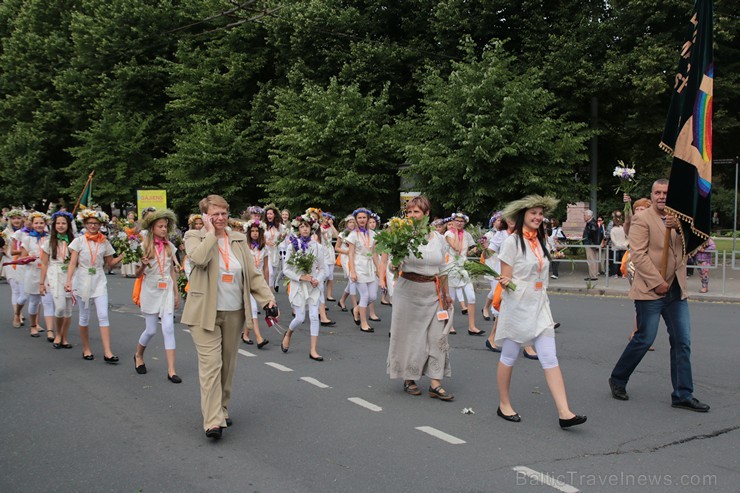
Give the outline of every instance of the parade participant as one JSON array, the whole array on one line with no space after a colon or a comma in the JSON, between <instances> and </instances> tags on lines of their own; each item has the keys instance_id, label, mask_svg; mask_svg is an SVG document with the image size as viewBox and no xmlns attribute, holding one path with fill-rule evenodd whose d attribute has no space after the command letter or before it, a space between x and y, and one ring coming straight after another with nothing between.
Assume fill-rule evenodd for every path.
<instances>
[{"instance_id":1,"label":"parade participant","mask_svg":"<svg viewBox=\"0 0 740 493\"><path fill-rule=\"evenodd\" d=\"M250 293L254 295L259 305L269 309L276 306L272 293L265 280L255 267L248 250L247 239L243 233L226 230L230 206L222 196L210 195L200 201L199 208L203 215L204 227L201 231L189 230L184 237L187 255L191 260L193 267L190 278L190 287L181 322L188 325L197 350L203 425L207 438L221 438L223 428L231 424L228 408L231 396L233 377L236 366L238 343L245 321L253 318L249 298Z\"/></svg>"},{"instance_id":2,"label":"parade participant","mask_svg":"<svg viewBox=\"0 0 740 493\"><path fill-rule=\"evenodd\" d=\"M327 271L325 287L324 292L326 301L333 302L337 302L333 297L334 269L336 259L334 247L331 241L338 237L338 233L334 225L335 217L330 212L322 212L322 222L320 231L321 235L321 242L324 249Z\"/></svg>"},{"instance_id":3,"label":"parade participant","mask_svg":"<svg viewBox=\"0 0 740 493\"><path fill-rule=\"evenodd\" d=\"M502 301L495 342L501 346L502 350L497 372L497 380L500 402L497 411L498 416L508 421L517 422L521 421L519 414L514 411L510 401L510 386L513 366L519 354L521 345L533 343L537 350L547 383L557 409L561 428L566 428L584 423L587 418L573 413L569 407L563 378L556 354L554 329L555 323L551 314L547 292L549 265L549 255L546 245L546 234L543 222L545 210L552 210L559 203L555 198L531 195L508 204L503 213L505 218L515 220L514 232L503 243L499 256L501 264L501 276L499 281L505 288L514 281L516 290L505 289L502 294Z\"/></svg>"},{"instance_id":4,"label":"parade participant","mask_svg":"<svg viewBox=\"0 0 740 493\"><path fill-rule=\"evenodd\" d=\"M501 250L503 243L513 232L516 224L514 220L510 218L508 219L503 216L498 230L494 235L488 246L492 251L496 253L496 259L492 267L497 272L501 273L501 265L498 256ZM502 351L495 343L496 328L498 323L498 314L496 316L493 327L489 336L485 344L490 351L497 352ZM527 352L527 348L525 346L524 357L531 356ZM499 287L497 282L494 292Z\"/></svg>"},{"instance_id":5,"label":"parade participant","mask_svg":"<svg viewBox=\"0 0 740 493\"><path fill-rule=\"evenodd\" d=\"M282 221L283 229L282 235L283 239L282 241L278 243L278 253L279 259L277 263L277 267L274 274L274 278L272 282L271 286L277 293L279 290L280 282L283 276L283 270L287 249L287 238L293 233L290 224L290 211L287 209L283 209L280 213Z\"/></svg>"},{"instance_id":6,"label":"parade participant","mask_svg":"<svg viewBox=\"0 0 740 493\"><path fill-rule=\"evenodd\" d=\"M447 247L444 239L438 232L430 232L427 244L419 246L419 255L410 255L403 259L399 269L401 273L395 288L387 366L387 372L391 379L403 378L403 390L410 395L422 395L417 382L424 375L430 378L429 396L445 401L452 401L454 396L442 388L442 379L451 375L449 356L448 332L452 325L451 316L448 311L452 306L446 285L447 276L443 274ZM418 220L429 214L431 207L429 200L423 196L416 196L407 203L406 216Z\"/></svg>"},{"instance_id":7,"label":"parade participant","mask_svg":"<svg viewBox=\"0 0 740 493\"><path fill-rule=\"evenodd\" d=\"M266 278L270 286L274 286L276 275L280 268L281 257L279 251L279 245L284 238L285 227L280 212L275 205L271 204L265 207L261 219L261 223L265 225L266 229L264 236L265 237L266 259L269 274Z\"/></svg>"},{"instance_id":8,"label":"parade participant","mask_svg":"<svg viewBox=\"0 0 740 493\"><path fill-rule=\"evenodd\" d=\"M645 210L650 208L652 204L650 199L644 198L636 200L632 208L634 212L628 210L627 218L624 226L625 234L629 235L629 231L632 218L637 214ZM631 260L631 256L628 248L622 260L622 267L621 271L631 285L634 279L634 265ZM637 331L637 322L635 317L633 329L627 341L631 340L634 335ZM654 347L650 346L649 351L654 351ZM628 197L626 193L624 197Z\"/></svg>"},{"instance_id":9,"label":"parade participant","mask_svg":"<svg viewBox=\"0 0 740 493\"><path fill-rule=\"evenodd\" d=\"M161 209L148 213L141 223L142 231L146 231L142 244L143 257L136 273L137 277L143 276L141 283L140 302L141 312L145 319L146 327L140 336L134 358L136 373L141 374L147 373L144 357L144 352L157 331L158 320L161 320L161 324L168 369L167 377L170 382L177 384L182 382L175 369L176 345L174 326L174 311L180 306L180 297L177 286L178 267L176 259L176 248L168 239L176 230L176 216L170 209Z\"/></svg>"},{"instance_id":10,"label":"parade participant","mask_svg":"<svg viewBox=\"0 0 740 493\"><path fill-rule=\"evenodd\" d=\"M188 226L189 230L200 231L204 227L203 218L201 214L191 214L188 218ZM193 268L189 258L186 254L182 264L186 277L189 279L192 268ZM183 243L183 249L184 247L184 241Z\"/></svg>"},{"instance_id":11,"label":"parade participant","mask_svg":"<svg viewBox=\"0 0 740 493\"><path fill-rule=\"evenodd\" d=\"M474 287L470 277L463 267L467 257L468 249L474 245L474 241L471 235L464 230L469 221L468 216L460 212L451 214L453 229L447 231L444 236L448 245L449 259L448 267L449 271L448 280L451 297L453 304L456 298L462 301L464 297L467 304L466 311L468 318L468 335L482 336L485 332L477 328L475 324L475 307L476 299Z\"/></svg>"},{"instance_id":12,"label":"parade participant","mask_svg":"<svg viewBox=\"0 0 740 493\"><path fill-rule=\"evenodd\" d=\"M371 231L375 234L376 231L381 222L380 216L376 213L372 212L368 220L368 230ZM368 321L379 322L382 320L377 316L375 309L375 305L374 301L369 303L367 309L368 317ZM380 276L380 272L379 268L376 272L376 278L379 282ZM377 300L377 289L376 291L375 297ZM378 257L378 262L377 266L379 267L379 257Z\"/></svg>"},{"instance_id":13,"label":"parade participant","mask_svg":"<svg viewBox=\"0 0 740 493\"><path fill-rule=\"evenodd\" d=\"M332 262L331 268L332 272L331 276L333 280L333 269L334 254L333 247L330 239L328 243L329 250L326 248L321 228L325 217L323 211L319 208L307 208L305 214L312 218L318 226L312 230L312 236L319 246L319 254L326 264L327 259L331 254ZM319 321L322 326L333 326L337 323L329 319L326 313L327 310L326 305L325 288L326 280L329 276L328 269L325 267L325 280L320 285Z\"/></svg>"},{"instance_id":14,"label":"parade participant","mask_svg":"<svg viewBox=\"0 0 740 493\"><path fill-rule=\"evenodd\" d=\"M85 209L78 213L77 219L81 222L86 230L85 234L74 239L68 246L71 253L65 286L65 290L76 296L79 309L79 327L83 350L82 357L86 360L94 360L94 356L90 348L89 339L89 323L91 311L91 304L95 304L104 352L104 362L115 365L120 359L111 351L110 329L108 315L108 294L105 268L118 264L124 256L115 257L112 245L99 231L102 223L107 222L108 217L105 213L91 209Z\"/></svg>"},{"instance_id":15,"label":"parade participant","mask_svg":"<svg viewBox=\"0 0 740 493\"><path fill-rule=\"evenodd\" d=\"M356 285L351 279L349 267L349 248L346 239L351 232L355 229L357 224L353 215L349 215L343 221L345 227L342 233L338 234L335 250L340 256L340 261L343 272L347 282L345 289L340 299L337 303L342 312L347 312L346 301L350 295L353 304L353 308L358 305Z\"/></svg>"},{"instance_id":16,"label":"parade participant","mask_svg":"<svg viewBox=\"0 0 740 493\"><path fill-rule=\"evenodd\" d=\"M259 221L264 213L264 209L258 206L250 206L247 210L247 217L244 218L248 220Z\"/></svg>"},{"instance_id":17,"label":"parade participant","mask_svg":"<svg viewBox=\"0 0 740 493\"><path fill-rule=\"evenodd\" d=\"M493 250L492 245L493 239L500 229L504 222L502 218L501 211L496 211L489 220L489 231L484 235L485 241L485 251L484 255L485 259L484 264L499 273L500 266L498 265L497 256L498 250ZM491 317L492 303L495 290L498 281L492 277L486 276L486 280L488 280L491 288L485 300L484 306L481 310L484 320L489 321ZM498 312L493 308L493 316L496 317Z\"/></svg>"},{"instance_id":18,"label":"parade participant","mask_svg":"<svg viewBox=\"0 0 740 493\"><path fill-rule=\"evenodd\" d=\"M244 231L248 235L250 250L256 270L262 275L266 281L269 277L269 270L268 266L269 260L265 237L267 227L265 223L260 221L250 220L244 225ZM252 315L251 326L246 322L241 338L243 342L249 345L255 344L249 337L250 330L254 331L256 338L258 350L269 344L269 341L263 337L259 328L259 320L257 316L259 311L256 299L250 293L250 303Z\"/></svg>"},{"instance_id":19,"label":"parade participant","mask_svg":"<svg viewBox=\"0 0 740 493\"><path fill-rule=\"evenodd\" d=\"M447 219L445 218L439 218L434 220L431 224L440 235L444 235L447 230Z\"/></svg>"},{"instance_id":20,"label":"parade participant","mask_svg":"<svg viewBox=\"0 0 740 493\"><path fill-rule=\"evenodd\" d=\"M375 233L367 228L371 213L370 209L360 208L352 212L357 224L356 229L349 234L345 240L348 245L348 259L350 278L355 284L360 297L359 305L353 308L353 317L356 325L360 326L362 331L367 333L374 332L373 328L368 325L368 305L376 299L378 284L376 274L377 270L378 258L375 252Z\"/></svg>"},{"instance_id":21,"label":"parade participant","mask_svg":"<svg viewBox=\"0 0 740 493\"><path fill-rule=\"evenodd\" d=\"M24 289L25 266L21 265L9 265L5 267L5 276L11 288L11 302L13 309L13 326L17 328L21 327L24 323L22 319L22 310L27 300L27 296ZM7 213L9 223L4 232L5 242L5 254L9 259L14 260L20 258L22 245L20 241L17 237L17 233L23 228L25 219L24 220L25 212L19 209L13 209Z\"/></svg>"},{"instance_id":22,"label":"parade participant","mask_svg":"<svg viewBox=\"0 0 740 493\"><path fill-rule=\"evenodd\" d=\"M671 377L673 391L671 395L672 407L707 413L710 407L693 397L693 383L691 363L690 317L686 289L686 258L683 253L680 235L675 231L679 225L678 220L664 209L669 185L667 179L659 179L653 183L651 191L652 207L632 217L629 233L631 259L635 267L635 272L629 295L635 302L638 329L625 349L613 370L609 382L612 395L617 400L629 400L626 387L630 377L656 338L661 315L665 322L669 336ZM670 233L669 251L664 253L664 245L667 229ZM664 276L661 271L664 254L668 257Z\"/></svg>"},{"instance_id":23,"label":"parade participant","mask_svg":"<svg viewBox=\"0 0 740 493\"><path fill-rule=\"evenodd\" d=\"M320 285L326 278L326 269L325 260L318 243L312 238L312 233L318 232L319 224L310 214L304 214L294 219L292 223L293 229L298 232L298 236L292 235L289 240L284 270L284 274L290 281L290 288L289 299L294 312L294 318L284 336L280 347L285 354L288 350L294 330L304 322L306 309L308 307L311 337L309 358L316 361L323 361L323 357L318 354L317 345L320 324L319 319L319 306L321 299ZM309 260L301 262L301 257Z\"/></svg>"},{"instance_id":24,"label":"parade participant","mask_svg":"<svg viewBox=\"0 0 740 493\"><path fill-rule=\"evenodd\" d=\"M42 267L40 279L40 289L42 295L50 294L53 301L53 309L56 325L55 337L52 346L56 349L62 348L69 349L73 347L68 340L68 331L71 324L72 310L72 295L64 289L70 257L69 246L74 237L72 232L73 216L67 212L61 211L55 213L51 216L52 230L48 241L43 244L41 253Z\"/></svg>"},{"instance_id":25,"label":"parade participant","mask_svg":"<svg viewBox=\"0 0 740 493\"><path fill-rule=\"evenodd\" d=\"M21 239L21 258L32 257L36 259L24 268L24 290L28 298L28 309L31 337L40 337L39 332L44 330L39 324L40 312L40 305L43 303L47 332L47 340L52 343L55 339L52 314L54 313L52 296L48 294L43 295L41 288L41 273L43 265L41 259L41 253L43 245L48 242L47 223L50 217L40 212L31 212L28 217L31 222L31 231Z\"/></svg>"}]
</instances>

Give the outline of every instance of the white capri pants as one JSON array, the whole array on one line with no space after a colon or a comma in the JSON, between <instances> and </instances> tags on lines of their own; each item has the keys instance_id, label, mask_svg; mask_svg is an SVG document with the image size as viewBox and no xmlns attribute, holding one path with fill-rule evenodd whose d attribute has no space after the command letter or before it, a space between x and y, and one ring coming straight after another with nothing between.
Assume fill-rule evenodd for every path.
<instances>
[{"instance_id":1,"label":"white capri pants","mask_svg":"<svg viewBox=\"0 0 740 493\"><path fill-rule=\"evenodd\" d=\"M355 283L350 280L348 280L344 292L349 294L351 296L356 296L357 292L356 283Z\"/></svg>"},{"instance_id":2,"label":"white capri pants","mask_svg":"<svg viewBox=\"0 0 740 493\"><path fill-rule=\"evenodd\" d=\"M91 307L92 303L96 306L96 311L100 327L109 326L108 311L108 293L94 298L90 298L88 305L85 306L82 298L78 296L77 300L79 307L79 317L78 322L79 326L85 327L89 326Z\"/></svg>"},{"instance_id":3,"label":"white capri pants","mask_svg":"<svg viewBox=\"0 0 740 493\"><path fill-rule=\"evenodd\" d=\"M326 266L326 276L325 281L334 280L334 270L335 264L333 263L327 263Z\"/></svg>"},{"instance_id":4,"label":"white capri pants","mask_svg":"<svg viewBox=\"0 0 740 493\"><path fill-rule=\"evenodd\" d=\"M11 288L11 301L13 305L23 305L27 302L28 298L24 288L24 283L12 278L7 280ZM12 268L9 265L8 268Z\"/></svg>"},{"instance_id":5,"label":"white capri pants","mask_svg":"<svg viewBox=\"0 0 740 493\"><path fill-rule=\"evenodd\" d=\"M450 293L449 294L451 299L453 303L457 300L463 301L463 294L468 303L475 304L476 300L475 290L472 283L469 283L462 287L454 288L450 287L449 289Z\"/></svg>"},{"instance_id":6,"label":"white capri pants","mask_svg":"<svg viewBox=\"0 0 740 493\"><path fill-rule=\"evenodd\" d=\"M377 299L378 283L377 279L373 281L368 283L355 283L357 291L360 296L359 306L365 308L371 303Z\"/></svg>"},{"instance_id":7,"label":"white capri pants","mask_svg":"<svg viewBox=\"0 0 740 493\"><path fill-rule=\"evenodd\" d=\"M72 315L73 302L71 297L64 297L64 301L62 302L59 300L54 300L54 316L57 318L70 318Z\"/></svg>"},{"instance_id":8,"label":"white capri pants","mask_svg":"<svg viewBox=\"0 0 740 493\"><path fill-rule=\"evenodd\" d=\"M305 306L301 307L293 305L295 314L294 318L289 325L289 329L292 331L304 322L305 318L305 308L308 307L310 326L310 336L319 336L319 308L318 304L315 305L309 304Z\"/></svg>"},{"instance_id":9,"label":"white capri pants","mask_svg":"<svg viewBox=\"0 0 740 493\"><path fill-rule=\"evenodd\" d=\"M28 311L29 315L35 315L38 313L39 305L43 303L44 312L44 316L48 316L51 317L55 311L54 309L53 298L50 292L45 295L35 294L28 294Z\"/></svg>"},{"instance_id":10,"label":"white capri pants","mask_svg":"<svg viewBox=\"0 0 740 493\"><path fill-rule=\"evenodd\" d=\"M162 314L161 320L163 339L164 337L164 345L166 350L172 350L176 349L174 326L174 314L172 313ZM156 335L159 316L158 314L153 314L143 313L146 324L145 329L142 333L139 339L139 344L142 346L147 347L152 338Z\"/></svg>"},{"instance_id":11,"label":"white capri pants","mask_svg":"<svg viewBox=\"0 0 740 493\"><path fill-rule=\"evenodd\" d=\"M541 335L534 339L534 346L538 356L541 365L543 369L548 369L558 367L559 365L556 354L555 338L551 336L545 336ZM501 352L500 362L507 366L512 367L520 354L521 344L508 339L504 339Z\"/></svg>"}]
</instances>

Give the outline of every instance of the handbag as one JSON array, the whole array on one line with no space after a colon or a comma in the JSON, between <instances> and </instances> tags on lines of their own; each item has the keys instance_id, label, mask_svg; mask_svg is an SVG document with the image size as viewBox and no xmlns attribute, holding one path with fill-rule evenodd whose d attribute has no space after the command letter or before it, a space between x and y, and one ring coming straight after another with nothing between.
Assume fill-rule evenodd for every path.
<instances>
[{"instance_id":1,"label":"handbag","mask_svg":"<svg viewBox=\"0 0 740 493\"><path fill-rule=\"evenodd\" d=\"M135 305L140 306L140 302L143 279L146 276L142 275L137 277L134 284L132 294L132 300Z\"/></svg>"}]
</instances>

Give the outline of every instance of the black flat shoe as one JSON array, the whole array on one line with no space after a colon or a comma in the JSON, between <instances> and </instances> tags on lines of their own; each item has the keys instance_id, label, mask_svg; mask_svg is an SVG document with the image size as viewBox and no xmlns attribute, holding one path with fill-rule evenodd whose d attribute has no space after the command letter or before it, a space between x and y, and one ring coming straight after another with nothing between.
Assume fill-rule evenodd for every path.
<instances>
[{"instance_id":1,"label":"black flat shoe","mask_svg":"<svg viewBox=\"0 0 740 493\"><path fill-rule=\"evenodd\" d=\"M490 342L489 340L486 340L485 346L492 352L501 353L501 349L497 347L493 347Z\"/></svg>"},{"instance_id":2,"label":"black flat shoe","mask_svg":"<svg viewBox=\"0 0 740 493\"><path fill-rule=\"evenodd\" d=\"M491 318L490 315L486 316L482 308L481 311L482 315L484 319L484 320L489 321L490 321Z\"/></svg>"},{"instance_id":3,"label":"black flat shoe","mask_svg":"<svg viewBox=\"0 0 740 493\"><path fill-rule=\"evenodd\" d=\"M324 322L320 322L320 325L323 326L332 326L336 325L336 322L331 320Z\"/></svg>"},{"instance_id":4,"label":"black flat shoe","mask_svg":"<svg viewBox=\"0 0 740 493\"><path fill-rule=\"evenodd\" d=\"M37 338L41 337L39 333L32 333L31 332L30 337Z\"/></svg>"},{"instance_id":5,"label":"black flat shoe","mask_svg":"<svg viewBox=\"0 0 740 493\"><path fill-rule=\"evenodd\" d=\"M381 305L392 306L392 303L386 302L381 301Z\"/></svg>"},{"instance_id":6,"label":"black flat shoe","mask_svg":"<svg viewBox=\"0 0 740 493\"><path fill-rule=\"evenodd\" d=\"M464 315L466 315L468 313L468 309L464 309L460 311L462 312L461 313Z\"/></svg>"},{"instance_id":7,"label":"black flat shoe","mask_svg":"<svg viewBox=\"0 0 740 493\"><path fill-rule=\"evenodd\" d=\"M521 416L517 413L516 413L512 415L504 415L499 406L497 409L497 415L505 420L512 422L517 422L517 423L521 421Z\"/></svg>"},{"instance_id":8,"label":"black flat shoe","mask_svg":"<svg viewBox=\"0 0 740 493\"><path fill-rule=\"evenodd\" d=\"M361 332L370 333L374 333L374 328L370 327L368 329L364 329L360 328Z\"/></svg>"},{"instance_id":9,"label":"black flat shoe","mask_svg":"<svg viewBox=\"0 0 740 493\"><path fill-rule=\"evenodd\" d=\"M289 349L289 347L284 346L284 342L286 335L287 337L288 332L287 332L283 335L283 339L281 341L281 349L283 353L287 353Z\"/></svg>"},{"instance_id":10,"label":"black flat shoe","mask_svg":"<svg viewBox=\"0 0 740 493\"><path fill-rule=\"evenodd\" d=\"M208 438L219 439L222 437L222 428L219 426L208 429L204 432Z\"/></svg>"},{"instance_id":11,"label":"black flat shoe","mask_svg":"<svg viewBox=\"0 0 740 493\"><path fill-rule=\"evenodd\" d=\"M337 300L333 298L326 298L326 301L331 302L336 302Z\"/></svg>"},{"instance_id":12,"label":"black flat shoe","mask_svg":"<svg viewBox=\"0 0 740 493\"><path fill-rule=\"evenodd\" d=\"M477 331L479 332L474 332L470 330L468 330L468 334L472 336L481 336L485 334L485 331L481 330Z\"/></svg>"},{"instance_id":13,"label":"black flat shoe","mask_svg":"<svg viewBox=\"0 0 740 493\"><path fill-rule=\"evenodd\" d=\"M562 419L559 419L559 423L560 427L564 429L567 428L585 423L587 420L586 416L575 415L574 417L566 420Z\"/></svg>"},{"instance_id":14,"label":"black flat shoe","mask_svg":"<svg viewBox=\"0 0 740 493\"><path fill-rule=\"evenodd\" d=\"M382 320L379 318L369 318L370 321L376 322L380 322Z\"/></svg>"},{"instance_id":15,"label":"black flat shoe","mask_svg":"<svg viewBox=\"0 0 740 493\"><path fill-rule=\"evenodd\" d=\"M62 346L61 347L65 349L70 349L74 346L68 343L64 343L60 345Z\"/></svg>"},{"instance_id":16,"label":"black flat shoe","mask_svg":"<svg viewBox=\"0 0 740 493\"><path fill-rule=\"evenodd\" d=\"M62 347L63 346L59 343L52 343L52 347L55 349L61 349Z\"/></svg>"},{"instance_id":17,"label":"black flat shoe","mask_svg":"<svg viewBox=\"0 0 740 493\"><path fill-rule=\"evenodd\" d=\"M533 360L539 360L538 356L536 355L532 355L527 352L526 349L523 349L523 356L528 359Z\"/></svg>"},{"instance_id":18,"label":"black flat shoe","mask_svg":"<svg viewBox=\"0 0 740 493\"><path fill-rule=\"evenodd\" d=\"M225 420L227 427L231 427L233 424L233 422L231 418L226 418Z\"/></svg>"},{"instance_id":19,"label":"black flat shoe","mask_svg":"<svg viewBox=\"0 0 740 493\"><path fill-rule=\"evenodd\" d=\"M170 382L177 384L182 383L182 379L176 374L170 376L168 373L168 377L167 377Z\"/></svg>"},{"instance_id":20,"label":"black flat shoe","mask_svg":"<svg viewBox=\"0 0 740 493\"><path fill-rule=\"evenodd\" d=\"M354 315L354 310L353 313L353 317L354 323L358 326L362 325L361 324L361 320L359 318L355 318Z\"/></svg>"},{"instance_id":21,"label":"black flat shoe","mask_svg":"<svg viewBox=\"0 0 740 493\"><path fill-rule=\"evenodd\" d=\"M48 337L47 335L47 342L52 343L54 342L55 338L53 337Z\"/></svg>"},{"instance_id":22,"label":"black flat shoe","mask_svg":"<svg viewBox=\"0 0 740 493\"><path fill-rule=\"evenodd\" d=\"M145 364L144 363L140 365L137 366L136 363L136 356L134 356L135 369L137 374L145 374L147 373L147 369Z\"/></svg>"},{"instance_id":23,"label":"black flat shoe","mask_svg":"<svg viewBox=\"0 0 740 493\"><path fill-rule=\"evenodd\" d=\"M104 356L104 361L107 363L112 364L116 364L119 362L119 358L116 356L114 355L109 358L109 357Z\"/></svg>"},{"instance_id":24,"label":"black flat shoe","mask_svg":"<svg viewBox=\"0 0 740 493\"><path fill-rule=\"evenodd\" d=\"M91 361L95 359L93 354L85 355L83 352L82 358L85 360Z\"/></svg>"},{"instance_id":25,"label":"black flat shoe","mask_svg":"<svg viewBox=\"0 0 740 493\"><path fill-rule=\"evenodd\" d=\"M248 345L253 345L254 343L255 342L250 339L244 339L243 335L241 338L243 343L244 343Z\"/></svg>"},{"instance_id":26,"label":"black flat shoe","mask_svg":"<svg viewBox=\"0 0 740 493\"><path fill-rule=\"evenodd\" d=\"M309 353L309 357L311 360L318 361L322 361L325 359L321 356L315 357L310 354Z\"/></svg>"},{"instance_id":27,"label":"black flat shoe","mask_svg":"<svg viewBox=\"0 0 740 493\"><path fill-rule=\"evenodd\" d=\"M349 311L348 310L345 305L346 304L343 304L339 301L337 301L338 306L340 307L341 311L345 312Z\"/></svg>"},{"instance_id":28,"label":"black flat shoe","mask_svg":"<svg viewBox=\"0 0 740 493\"><path fill-rule=\"evenodd\" d=\"M269 340L265 339L263 339L263 341L257 344L257 348L260 349L261 349L268 344L269 344Z\"/></svg>"}]
</instances>

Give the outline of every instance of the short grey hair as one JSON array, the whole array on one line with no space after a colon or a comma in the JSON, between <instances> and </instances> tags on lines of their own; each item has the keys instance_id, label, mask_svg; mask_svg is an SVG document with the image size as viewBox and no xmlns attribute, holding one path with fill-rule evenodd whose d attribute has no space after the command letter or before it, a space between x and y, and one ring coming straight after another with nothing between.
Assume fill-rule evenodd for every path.
<instances>
[{"instance_id":1,"label":"short grey hair","mask_svg":"<svg viewBox=\"0 0 740 493\"><path fill-rule=\"evenodd\" d=\"M587 208L584 212L584 214L590 218L593 218L594 214L592 210L588 209Z\"/></svg>"}]
</instances>

